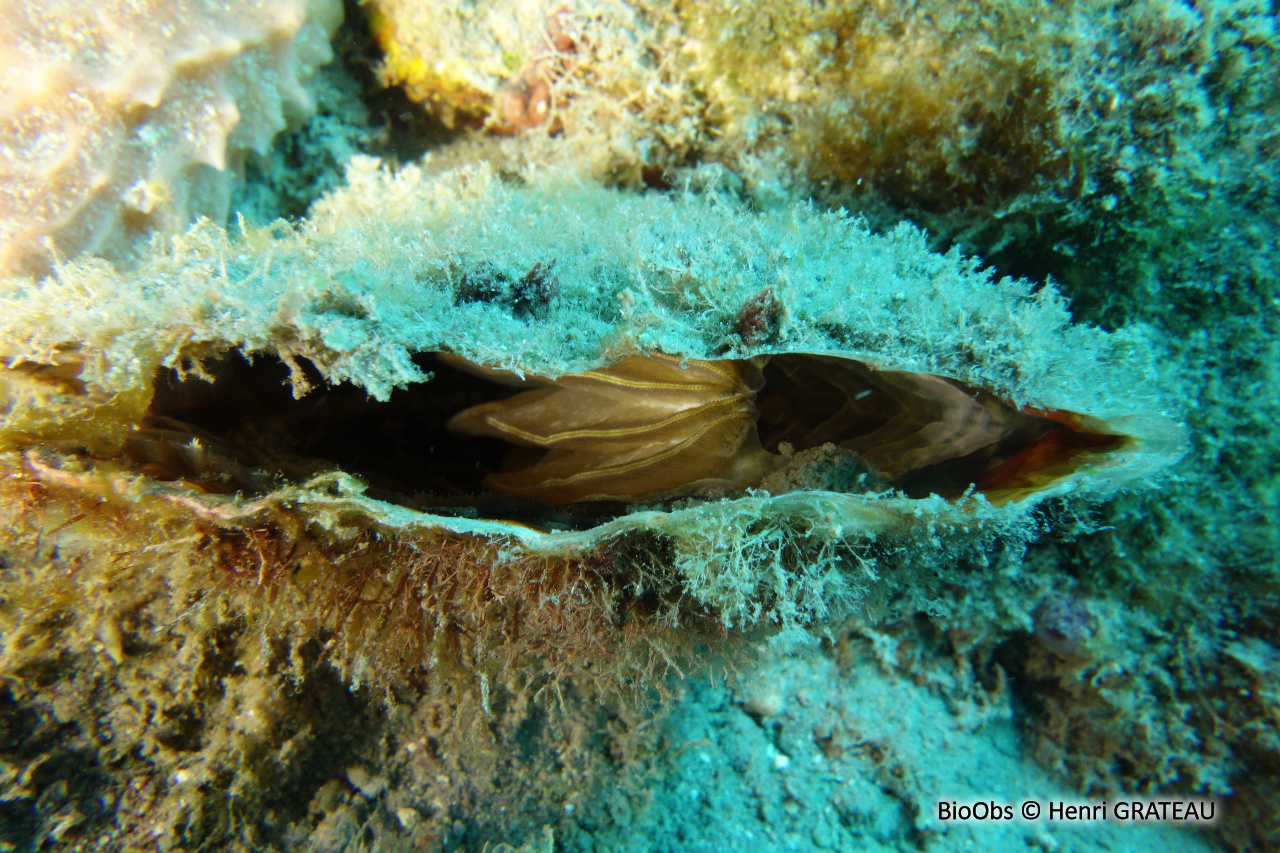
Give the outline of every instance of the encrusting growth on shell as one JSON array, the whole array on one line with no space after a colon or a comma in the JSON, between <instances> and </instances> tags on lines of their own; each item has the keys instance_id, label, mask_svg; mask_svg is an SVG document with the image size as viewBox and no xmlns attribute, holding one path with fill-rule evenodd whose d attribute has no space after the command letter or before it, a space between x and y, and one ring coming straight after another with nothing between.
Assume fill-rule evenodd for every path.
<instances>
[{"instance_id":1,"label":"encrusting growth on shell","mask_svg":"<svg viewBox=\"0 0 1280 853\"><path fill-rule=\"evenodd\" d=\"M94 260L61 264L55 277L0 282L0 341L6 354L0 460L7 484L34 497L6 504L9 516L78 519L45 534L70 552L89 528L98 545L83 583L100 571L180 571L196 587L213 559L227 595L267 621L290 601L316 616L309 630L337 632L332 658L364 679L393 679L419 653L459 662L455 674L558 653L544 628L582 637L555 668L619 685L681 664L697 631L804 626L867 600L882 608L919 606L967 564L1017 550L1042 529L1049 507L1140 484L1181 452L1181 429L1162 409L1139 329L1117 334L1072 324L1052 288L993 278L957 254L933 255L912 228L877 237L846 216L801 207L759 215L719 197L630 196L554 175L514 188L485 168L430 175L413 166L391 175L371 160L356 160L347 186L321 199L298 227L247 228L237 237L204 222L126 273ZM609 470L632 465L648 491L721 481L723 494L678 496L653 506L574 501L620 491ZM771 342L748 346L735 331L741 306L771 286L787 307ZM947 456L1022 473L983 494L969 470L946 471ZM504 452L521 442L546 455L526 484L501 469ZM886 485L881 476L924 470L952 477L948 485ZM502 369L494 385L435 352ZM529 484L534 500L485 491L480 478L518 490ZM653 660L628 657L614 641L620 624L632 648L653 650ZM1063 435L1101 436L1094 446L1061 445ZM897 437L844 448L885 428ZM527 305L514 283L537 282ZM780 493L749 488L758 479Z\"/></svg>"}]
</instances>

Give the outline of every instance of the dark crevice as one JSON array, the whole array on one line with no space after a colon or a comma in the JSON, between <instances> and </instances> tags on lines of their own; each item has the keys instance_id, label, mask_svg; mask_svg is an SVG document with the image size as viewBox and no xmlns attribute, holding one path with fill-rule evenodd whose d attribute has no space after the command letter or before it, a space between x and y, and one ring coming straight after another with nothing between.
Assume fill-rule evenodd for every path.
<instances>
[{"instance_id":1,"label":"dark crevice","mask_svg":"<svg viewBox=\"0 0 1280 853\"><path fill-rule=\"evenodd\" d=\"M383 53L372 32L369 17L371 13L367 5L356 0L344 0L344 22L333 42L338 57L360 84L360 98L371 115L370 124L378 129L370 141L369 152L396 164L416 161L426 152L453 141L466 131L449 129L420 104L412 100L400 86L386 86L382 80L380 70L383 60Z\"/></svg>"},{"instance_id":2,"label":"dark crevice","mask_svg":"<svg viewBox=\"0 0 1280 853\"><path fill-rule=\"evenodd\" d=\"M155 396L142 432L130 444L131 455L158 479L197 479L206 490L257 494L337 468L368 483L368 496L436 514L480 518L501 518L555 527L588 528L623 513L623 507L593 502L562 511L486 489L482 481L501 467L510 447L497 439L456 435L444 428L450 416L469 407L512 395L511 389L475 378L423 353L414 360L432 379L394 392L387 402L378 402L354 384L329 385L308 365L302 367L315 390L298 400L291 395L288 366L272 356L252 361L233 353L207 369L214 381L179 379L169 370L157 377ZM194 437L211 452L199 458L175 451Z\"/></svg>"}]
</instances>

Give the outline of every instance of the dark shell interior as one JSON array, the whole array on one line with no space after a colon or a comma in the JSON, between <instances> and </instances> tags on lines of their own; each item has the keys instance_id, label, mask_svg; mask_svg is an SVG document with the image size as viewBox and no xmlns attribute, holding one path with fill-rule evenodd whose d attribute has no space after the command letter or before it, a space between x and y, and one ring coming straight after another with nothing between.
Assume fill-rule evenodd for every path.
<instances>
[{"instance_id":1,"label":"dark shell interior","mask_svg":"<svg viewBox=\"0 0 1280 853\"><path fill-rule=\"evenodd\" d=\"M335 468L362 478L373 497L440 514L509 519L555 527L585 527L626 512L630 504L663 505L682 498L734 496L753 488L775 492L809 488L854 492L900 491L911 497L956 497L972 487L993 498L1047 484L1126 441L1071 413L1015 409L992 394L939 376L874 369L861 362L829 356L790 354L752 360L701 362L663 357L633 357L593 372L521 383L449 357L418 356L433 377L377 403L353 385L330 386L312 375L313 392L294 400L287 367L273 357L248 361L237 353L205 367L213 382L161 372L146 420L126 443L125 456L154 478L185 481L205 491L255 494Z\"/></svg>"}]
</instances>

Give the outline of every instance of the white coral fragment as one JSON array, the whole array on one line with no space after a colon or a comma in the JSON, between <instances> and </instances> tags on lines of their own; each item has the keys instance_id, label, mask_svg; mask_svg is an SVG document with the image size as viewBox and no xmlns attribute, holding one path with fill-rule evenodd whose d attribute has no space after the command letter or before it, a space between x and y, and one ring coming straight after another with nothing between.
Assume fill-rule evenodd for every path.
<instances>
[{"instance_id":1,"label":"white coral fragment","mask_svg":"<svg viewBox=\"0 0 1280 853\"><path fill-rule=\"evenodd\" d=\"M199 215L220 221L227 215L232 179L250 151L265 152L276 132L315 109L305 83L317 66L331 58L328 37L342 17L338 0L189 0L123 0L106 5L65 0L9 0L0 4L0 201L0 272L42 272L54 256L70 257L86 251L125 259L139 238L154 233L176 234Z\"/></svg>"}]
</instances>

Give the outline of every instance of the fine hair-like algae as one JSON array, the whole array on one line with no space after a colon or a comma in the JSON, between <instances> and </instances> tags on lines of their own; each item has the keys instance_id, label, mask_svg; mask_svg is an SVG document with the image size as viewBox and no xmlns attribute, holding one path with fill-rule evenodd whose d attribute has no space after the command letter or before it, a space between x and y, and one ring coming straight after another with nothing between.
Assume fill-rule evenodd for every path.
<instances>
[{"instance_id":1,"label":"fine hair-like algae","mask_svg":"<svg viewBox=\"0 0 1280 853\"><path fill-rule=\"evenodd\" d=\"M612 688L686 665L734 632L812 625L847 612L856 601L879 612L924 609L946 619L948 585L972 585L992 565L1013 572L1023 548L1078 496L1097 497L1139 483L1181 453L1181 430L1160 399L1150 344L1139 329L1117 334L1072 324L1054 288L994 277L957 253L934 255L912 227L876 237L849 216L800 206L758 215L718 196L633 196L605 190L563 174L517 187L481 167L431 176L414 166L393 174L362 158L351 168L348 185L318 202L308 221L229 234L207 222L154 252L138 269L123 274L94 259L63 264L46 280L7 279L0 332L10 364L5 376L4 465L16 530L31 511L66 519L40 535L98 567L61 582L73 586L106 572L161 572L194 600L236 600L256 627L330 637L327 653L357 679L393 680L418 667L474 675L481 691L510 672L584 676ZM1120 443L1049 481L997 498L971 488L953 498L896 491L758 490L615 508L594 518L496 517L457 505L442 514L410 485L387 494L352 461L392 451L384 433L348 420L340 398L351 385L374 398L361 408L375 413L441 381L426 354L439 352L550 380L649 352L699 360L801 352L856 360L870 369L931 374L997 395L1011 406L1087 419ZM411 467L434 450L440 432L398 438L386 466ZM290 451L308 431L341 433L343 456L332 459ZM231 425L195 420L203 393ZM24 658L15 644L8 667Z\"/></svg>"},{"instance_id":2,"label":"fine hair-like algae","mask_svg":"<svg viewBox=\"0 0 1280 853\"><path fill-rule=\"evenodd\" d=\"M1131 293L1155 276L1155 256L1180 264L1176 247L1194 238L1203 202L1275 193L1274 177L1254 165L1274 156L1277 33L1274 10L1263 2L1088 1L1069 4L966 2L816 4L786 1L543 4L492 3L480 15L448 3L373 2L373 30L384 48L383 73L439 115L469 113L501 126L504 94L521 75L540 68L549 84L542 121L508 144L484 147L484 155L532 163L585 162L597 177L627 186L714 185L734 187L764 206L810 196L859 211L881 229L907 218L928 230L936 245L957 244L1007 268L1065 281L1076 304L1126 314Z\"/></svg>"}]
</instances>

